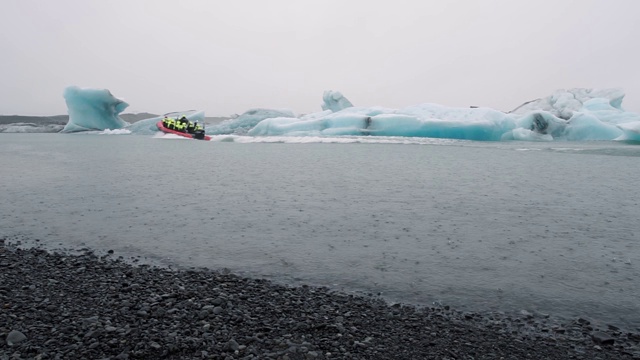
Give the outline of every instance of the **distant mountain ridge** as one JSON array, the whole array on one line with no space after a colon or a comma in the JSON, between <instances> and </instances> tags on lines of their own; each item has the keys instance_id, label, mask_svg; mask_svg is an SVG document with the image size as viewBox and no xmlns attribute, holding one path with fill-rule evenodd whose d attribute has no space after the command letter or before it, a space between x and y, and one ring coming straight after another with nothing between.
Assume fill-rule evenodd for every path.
<instances>
[{"instance_id":1,"label":"distant mountain ridge","mask_svg":"<svg viewBox=\"0 0 640 360\"><path fill-rule=\"evenodd\" d=\"M68 121L68 115L42 116L32 116L10 115L0 115L0 124L7 125L5 124L24 123L31 123L41 125L47 125L51 124L58 125L65 125Z\"/></svg>"},{"instance_id":2,"label":"distant mountain ridge","mask_svg":"<svg viewBox=\"0 0 640 360\"><path fill-rule=\"evenodd\" d=\"M40 125L48 125L52 124L59 125L66 125L69 119L68 115L40 116L3 115L0 115L0 124L29 123ZM138 113L136 114L121 114L120 118L130 123L136 122L140 120L161 116L149 113Z\"/></svg>"},{"instance_id":3,"label":"distant mountain ridge","mask_svg":"<svg viewBox=\"0 0 640 360\"><path fill-rule=\"evenodd\" d=\"M138 113L134 114L132 113L120 114L119 117L125 121L132 123L142 120L161 116L159 115L144 112L142 113Z\"/></svg>"},{"instance_id":4,"label":"distant mountain ridge","mask_svg":"<svg viewBox=\"0 0 640 360\"><path fill-rule=\"evenodd\" d=\"M22 123L27 123L39 125L66 125L69 119L69 115L38 116L7 115L6 115L0 115L0 125L4 125ZM161 115L143 112L144 113L130 113L120 114L119 117L123 120L130 123L134 123L138 121L151 118L160 117ZM229 118L227 117L205 117L207 123L217 123Z\"/></svg>"}]
</instances>

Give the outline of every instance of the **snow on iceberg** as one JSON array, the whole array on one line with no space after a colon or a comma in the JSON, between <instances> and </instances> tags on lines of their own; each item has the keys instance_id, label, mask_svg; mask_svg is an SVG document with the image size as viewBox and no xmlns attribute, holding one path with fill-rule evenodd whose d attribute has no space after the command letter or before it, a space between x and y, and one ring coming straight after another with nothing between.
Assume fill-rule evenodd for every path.
<instances>
[{"instance_id":1,"label":"snow on iceberg","mask_svg":"<svg viewBox=\"0 0 640 360\"><path fill-rule=\"evenodd\" d=\"M65 89L63 95L67 105L69 116L69 120L61 132L74 132L94 130L119 129L129 124L117 116L130 105L126 102L113 96L109 90L105 89L85 89L74 86L70 86Z\"/></svg>"},{"instance_id":2,"label":"snow on iceberg","mask_svg":"<svg viewBox=\"0 0 640 360\"><path fill-rule=\"evenodd\" d=\"M545 111L550 113L557 117L567 120L571 118L574 112L579 111L589 101L593 99L598 99L599 103L603 101L611 107L622 111L621 104L625 95L623 91L617 88L609 89L589 89L575 88L567 90L558 90L551 95L547 97L527 102L510 112L516 114L525 114L534 111Z\"/></svg>"}]
</instances>

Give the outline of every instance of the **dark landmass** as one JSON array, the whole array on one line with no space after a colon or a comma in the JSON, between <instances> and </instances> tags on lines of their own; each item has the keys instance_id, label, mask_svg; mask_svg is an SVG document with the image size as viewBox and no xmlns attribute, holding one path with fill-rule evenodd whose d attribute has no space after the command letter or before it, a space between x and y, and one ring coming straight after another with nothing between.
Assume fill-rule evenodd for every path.
<instances>
[{"instance_id":1,"label":"dark landmass","mask_svg":"<svg viewBox=\"0 0 640 360\"><path fill-rule=\"evenodd\" d=\"M140 113L134 114L128 113L126 114L120 114L119 117L125 121L130 123L134 123L140 120L148 119L150 118L159 117L160 115L153 114L149 113Z\"/></svg>"},{"instance_id":2,"label":"dark landmass","mask_svg":"<svg viewBox=\"0 0 640 360\"><path fill-rule=\"evenodd\" d=\"M1 115L0 115L0 125L17 124L32 124L41 126L50 125L66 125L70 116L66 115L42 116ZM146 112L144 113L138 113L134 114L132 113L120 114L119 117L125 121L132 123L142 120L162 116ZM228 119L228 117L205 117L207 123L218 123L224 120Z\"/></svg>"},{"instance_id":3,"label":"dark landmass","mask_svg":"<svg viewBox=\"0 0 640 360\"><path fill-rule=\"evenodd\" d=\"M22 123L28 123L40 125L66 125L68 121L68 115L42 116L30 116L8 115L0 115L0 124L5 125L9 124Z\"/></svg>"},{"instance_id":4,"label":"dark landmass","mask_svg":"<svg viewBox=\"0 0 640 360\"><path fill-rule=\"evenodd\" d=\"M345 359L640 359L640 335L621 331L615 328L595 329L583 318L563 324L554 323L549 317L524 312L518 317L495 314L462 313L445 307L421 308L397 304L391 305L376 297L356 296L308 286L293 287L278 285L267 280L244 278L232 274L204 269L168 269L144 265L134 266L113 254L97 255L87 249L80 255L53 253L36 248L19 249L0 238L0 359Z\"/></svg>"},{"instance_id":5,"label":"dark landmass","mask_svg":"<svg viewBox=\"0 0 640 360\"><path fill-rule=\"evenodd\" d=\"M69 115L41 116L31 116L9 115L0 115L0 124L29 123L40 125L48 125L52 124L59 125L66 125L69 119ZM132 123L141 120L161 116L149 113L139 113L135 114L120 114L119 117L125 121Z\"/></svg>"}]
</instances>

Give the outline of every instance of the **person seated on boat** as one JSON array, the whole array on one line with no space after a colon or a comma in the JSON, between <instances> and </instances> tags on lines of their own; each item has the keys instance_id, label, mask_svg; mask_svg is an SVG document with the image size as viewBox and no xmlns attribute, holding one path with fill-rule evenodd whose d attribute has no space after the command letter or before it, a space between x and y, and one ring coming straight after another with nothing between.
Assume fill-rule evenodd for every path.
<instances>
[{"instance_id":1,"label":"person seated on boat","mask_svg":"<svg viewBox=\"0 0 640 360\"><path fill-rule=\"evenodd\" d=\"M194 133L195 127L193 122L192 121L188 121L187 125L187 129L186 127L188 133Z\"/></svg>"},{"instance_id":2,"label":"person seated on boat","mask_svg":"<svg viewBox=\"0 0 640 360\"><path fill-rule=\"evenodd\" d=\"M167 119L167 123L166 127L169 129L175 129L175 119L170 117L168 118Z\"/></svg>"},{"instance_id":3,"label":"person seated on boat","mask_svg":"<svg viewBox=\"0 0 640 360\"><path fill-rule=\"evenodd\" d=\"M182 132L183 130L183 126L182 122L178 121L175 124L175 130Z\"/></svg>"},{"instance_id":4,"label":"person seated on boat","mask_svg":"<svg viewBox=\"0 0 640 360\"><path fill-rule=\"evenodd\" d=\"M194 132L200 130L204 130L203 126L196 121L194 125Z\"/></svg>"},{"instance_id":5,"label":"person seated on boat","mask_svg":"<svg viewBox=\"0 0 640 360\"><path fill-rule=\"evenodd\" d=\"M188 122L188 120L185 115L181 115L180 119L178 120L182 123L186 125Z\"/></svg>"},{"instance_id":6,"label":"person seated on boat","mask_svg":"<svg viewBox=\"0 0 640 360\"><path fill-rule=\"evenodd\" d=\"M168 116L167 118L166 114L162 120L162 122L163 126L167 127L168 125Z\"/></svg>"}]
</instances>

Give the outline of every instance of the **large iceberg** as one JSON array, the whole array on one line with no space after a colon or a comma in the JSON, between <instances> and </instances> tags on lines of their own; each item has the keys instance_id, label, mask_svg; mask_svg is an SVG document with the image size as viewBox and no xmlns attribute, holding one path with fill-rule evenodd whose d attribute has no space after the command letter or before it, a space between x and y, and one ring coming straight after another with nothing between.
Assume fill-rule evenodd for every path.
<instances>
[{"instance_id":1,"label":"large iceberg","mask_svg":"<svg viewBox=\"0 0 640 360\"><path fill-rule=\"evenodd\" d=\"M94 130L119 129L129 124L117 116L130 105L124 101L112 95L110 91L106 89L85 89L74 86L70 86L65 89L63 95L67 105L69 116L69 120L61 132L74 132Z\"/></svg>"},{"instance_id":2,"label":"large iceberg","mask_svg":"<svg viewBox=\"0 0 640 360\"><path fill-rule=\"evenodd\" d=\"M385 109L377 107L367 108L350 107L336 112L305 115L300 118L292 118L278 117L263 120L250 130L248 134L254 136L284 135L307 136L319 136L356 135L426 137L477 140L500 140L504 134L515 128L515 123L509 120L508 116L498 111L486 108L460 109L453 110L436 104L424 104L402 110Z\"/></svg>"},{"instance_id":3,"label":"large iceberg","mask_svg":"<svg viewBox=\"0 0 640 360\"><path fill-rule=\"evenodd\" d=\"M558 140L640 140L640 114L624 111L622 107L623 92L619 89L572 89L558 91L550 96L525 103L512 112L506 113L488 108L455 108L428 103L398 109L353 107L340 93L325 93L324 111L295 118L278 116L265 119L247 131L250 136L321 136L354 135L422 137L490 141L511 140L545 141ZM338 102L330 102L340 98L340 102L350 106L337 106Z\"/></svg>"}]
</instances>

